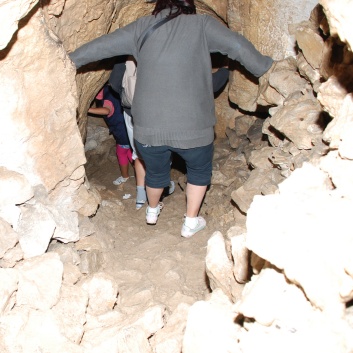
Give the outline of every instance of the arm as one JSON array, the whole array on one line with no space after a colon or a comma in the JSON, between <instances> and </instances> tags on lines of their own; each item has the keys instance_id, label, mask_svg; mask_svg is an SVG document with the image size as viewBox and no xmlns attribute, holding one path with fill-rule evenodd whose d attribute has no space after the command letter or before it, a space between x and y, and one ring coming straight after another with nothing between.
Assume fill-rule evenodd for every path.
<instances>
[{"instance_id":1,"label":"arm","mask_svg":"<svg viewBox=\"0 0 353 353\"><path fill-rule=\"evenodd\" d=\"M254 45L243 36L238 33L232 31L217 20L209 16L205 16L205 32L210 52L219 52L227 55L230 59L238 61L243 66L252 74L256 77L262 76L265 72L269 70L274 60L268 56L262 55L254 46Z\"/></svg>"},{"instance_id":2,"label":"arm","mask_svg":"<svg viewBox=\"0 0 353 353\"><path fill-rule=\"evenodd\" d=\"M108 115L110 113L110 109L106 107L99 107L97 108L93 107L88 109L88 113L90 113L98 115Z\"/></svg>"},{"instance_id":3,"label":"arm","mask_svg":"<svg viewBox=\"0 0 353 353\"><path fill-rule=\"evenodd\" d=\"M136 50L135 37L135 30L136 26L134 22L109 34L104 35L93 40L81 46L69 54L70 59L73 61L77 69L86 64L108 58L116 56L130 54L134 55Z\"/></svg>"}]
</instances>

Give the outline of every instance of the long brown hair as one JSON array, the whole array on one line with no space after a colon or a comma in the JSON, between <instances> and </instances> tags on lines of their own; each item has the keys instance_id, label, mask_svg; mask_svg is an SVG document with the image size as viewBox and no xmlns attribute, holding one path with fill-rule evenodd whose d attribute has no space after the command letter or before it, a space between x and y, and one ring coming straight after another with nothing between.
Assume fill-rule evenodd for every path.
<instances>
[{"instance_id":1,"label":"long brown hair","mask_svg":"<svg viewBox=\"0 0 353 353\"><path fill-rule=\"evenodd\" d=\"M156 3L155 7L152 13L152 15L156 15L161 11L165 9L169 8L170 10L168 17L172 17L173 18L178 16L182 14L196 14L196 7L194 3L194 0L157 0Z\"/></svg>"}]
</instances>

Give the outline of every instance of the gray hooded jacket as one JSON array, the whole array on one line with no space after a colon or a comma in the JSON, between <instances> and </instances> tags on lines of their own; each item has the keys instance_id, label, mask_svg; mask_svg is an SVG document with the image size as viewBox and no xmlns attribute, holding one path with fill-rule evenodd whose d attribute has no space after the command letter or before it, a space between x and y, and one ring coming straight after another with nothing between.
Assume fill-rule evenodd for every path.
<instances>
[{"instance_id":1,"label":"gray hooded jacket","mask_svg":"<svg viewBox=\"0 0 353 353\"><path fill-rule=\"evenodd\" d=\"M140 18L132 23L111 33L100 37L80 47L69 55L77 68L91 62L120 55L133 55L137 62L138 70L135 94L132 109L134 120L134 138L140 143L155 146L165 145L184 149L204 146L212 143L214 138L215 112L212 81L212 68L210 54L217 52L227 55L231 59L237 61L256 77L262 76L272 65L272 59L259 53L251 43L241 35L231 30L209 15L181 15L157 28L146 42L140 52L138 50L142 33L151 25L161 18L169 15L169 10L164 10L156 16L148 16Z\"/></svg>"}]
</instances>

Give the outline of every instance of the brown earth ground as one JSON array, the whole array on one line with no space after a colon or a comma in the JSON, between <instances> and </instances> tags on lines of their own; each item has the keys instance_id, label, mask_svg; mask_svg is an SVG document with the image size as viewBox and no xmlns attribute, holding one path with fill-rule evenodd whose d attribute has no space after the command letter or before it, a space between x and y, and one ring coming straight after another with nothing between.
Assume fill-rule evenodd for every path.
<instances>
[{"instance_id":1,"label":"brown earth ground","mask_svg":"<svg viewBox=\"0 0 353 353\"><path fill-rule=\"evenodd\" d=\"M185 193L182 188L185 177L179 162L174 160L170 177L176 182L175 193L163 198L164 206L156 225L147 225L145 219L146 206L137 211L135 207L135 198L136 192L135 177L130 177L126 183L118 186L113 185L113 180L120 176L120 172L115 155L115 144L113 139L104 142L107 146L105 155L87 152L87 158L86 171L89 182L98 189L103 201L95 216L91 218L97 230L96 235L102 247L104 272L108 273L115 278L119 286L118 307L126 312L134 312L152 304L164 304L171 312L181 301L191 304L197 300L202 300L209 291L209 287L205 270L205 259L207 248L207 242L215 230L221 230L219 222L215 221L211 214L212 208L206 206L207 195L200 212L208 222L207 228L191 238L185 239L180 234L185 208ZM221 207L221 203L213 199L216 209ZM123 199L125 194L130 194L131 198ZM131 166L130 175L135 174ZM222 193L216 192L223 198Z\"/></svg>"}]
</instances>

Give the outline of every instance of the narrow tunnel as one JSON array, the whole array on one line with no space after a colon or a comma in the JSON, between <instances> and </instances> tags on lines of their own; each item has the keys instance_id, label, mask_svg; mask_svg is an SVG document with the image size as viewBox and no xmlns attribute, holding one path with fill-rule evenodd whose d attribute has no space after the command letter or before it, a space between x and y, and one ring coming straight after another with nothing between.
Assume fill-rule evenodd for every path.
<instances>
[{"instance_id":1,"label":"narrow tunnel","mask_svg":"<svg viewBox=\"0 0 353 353\"><path fill-rule=\"evenodd\" d=\"M155 227L145 224L145 205L139 210L135 210L136 178L130 164L128 181L114 186L113 181L121 175L115 153L116 143L103 119L88 113L98 92L108 80L116 58L90 63L77 71L68 54L83 44L150 14L155 6L142 0L66 1L27 1L21 4L9 3L1 5L0 63L3 116L0 136L0 351L5 353L66 352L98 353L103 352L209 353L220 352L248 353L259 352L353 352L353 279L351 213L353 204L352 123L353 112L352 27L348 14L353 12L352 5L346 0L264 2L229 0L196 0L197 13L214 17L224 25L248 38L258 50L277 61L264 79L254 79L238 63L218 54L212 54L213 72L226 64L229 68L229 82L214 96L216 117L212 180L199 212L207 221L207 227L190 239L179 237L185 211L186 172L182 160L174 156L171 173L175 186L174 192L163 196L163 209Z\"/></svg>"}]
</instances>

